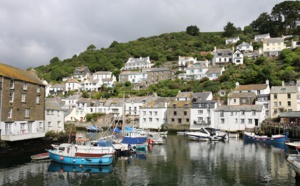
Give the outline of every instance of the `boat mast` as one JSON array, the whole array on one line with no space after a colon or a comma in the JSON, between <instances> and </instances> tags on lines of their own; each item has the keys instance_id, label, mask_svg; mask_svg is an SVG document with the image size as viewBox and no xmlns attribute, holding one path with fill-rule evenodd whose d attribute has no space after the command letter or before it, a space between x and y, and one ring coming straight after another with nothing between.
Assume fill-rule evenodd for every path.
<instances>
[{"instance_id":1,"label":"boat mast","mask_svg":"<svg viewBox=\"0 0 300 186\"><path fill-rule=\"evenodd\" d=\"M123 108L122 113L123 111L122 116L122 135L124 138L125 134L125 107L126 109L125 104L125 90L123 93Z\"/></svg>"}]
</instances>

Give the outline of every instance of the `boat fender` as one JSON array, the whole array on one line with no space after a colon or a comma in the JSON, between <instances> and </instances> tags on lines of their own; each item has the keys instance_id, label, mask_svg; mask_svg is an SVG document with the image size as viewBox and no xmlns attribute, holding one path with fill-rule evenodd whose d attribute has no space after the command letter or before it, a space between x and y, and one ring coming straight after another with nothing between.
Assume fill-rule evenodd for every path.
<instances>
[{"instance_id":1,"label":"boat fender","mask_svg":"<svg viewBox=\"0 0 300 186\"><path fill-rule=\"evenodd\" d=\"M60 160L63 160L65 158L62 156L61 155Z\"/></svg>"}]
</instances>

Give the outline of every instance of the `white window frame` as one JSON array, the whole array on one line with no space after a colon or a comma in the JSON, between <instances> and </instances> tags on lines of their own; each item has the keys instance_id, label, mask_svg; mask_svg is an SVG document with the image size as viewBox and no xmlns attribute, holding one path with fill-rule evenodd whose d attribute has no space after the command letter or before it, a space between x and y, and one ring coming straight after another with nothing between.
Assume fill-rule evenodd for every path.
<instances>
[{"instance_id":1,"label":"white window frame","mask_svg":"<svg viewBox=\"0 0 300 186\"><path fill-rule=\"evenodd\" d=\"M30 117L30 110L31 109L27 108L25 110L25 117L28 118Z\"/></svg>"},{"instance_id":2,"label":"white window frame","mask_svg":"<svg viewBox=\"0 0 300 186\"><path fill-rule=\"evenodd\" d=\"M9 102L14 102L14 92L10 92L9 98Z\"/></svg>"},{"instance_id":3,"label":"white window frame","mask_svg":"<svg viewBox=\"0 0 300 186\"><path fill-rule=\"evenodd\" d=\"M8 118L12 118L13 110L14 109L10 107L8 113Z\"/></svg>"},{"instance_id":4,"label":"white window frame","mask_svg":"<svg viewBox=\"0 0 300 186\"><path fill-rule=\"evenodd\" d=\"M27 82L23 82L23 90L27 90L28 86L28 83Z\"/></svg>"},{"instance_id":5,"label":"white window frame","mask_svg":"<svg viewBox=\"0 0 300 186\"><path fill-rule=\"evenodd\" d=\"M37 93L40 93L41 91L41 86L39 85L37 85Z\"/></svg>"},{"instance_id":6,"label":"white window frame","mask_svg":"<svg viewBox=\"0 0 300 186\"><path fill-rule=\"evenodd\" d=\"M11 79L10 84L10 89L14 89L14 81L15 80Z\"/></svg>"},{"instance_id":7,"label":"white window frame","mask_svg":"<svg viewBox=\"0 0 300 186\"><path fill-rule=\"evenodd\" d=\"M40 96L36 96L36 104L40 104Z\"/></svg>"},{"instance_id":8,"label":"white window frame","mask_svg":"<svg viewBox=\"0 0 300 186\"><path fill-rule=\"evenodd\" d=\"M21 95L21 102L24 103L26 102L26 95L27 94L23 93Z\"/></svg>"}]
</instances>

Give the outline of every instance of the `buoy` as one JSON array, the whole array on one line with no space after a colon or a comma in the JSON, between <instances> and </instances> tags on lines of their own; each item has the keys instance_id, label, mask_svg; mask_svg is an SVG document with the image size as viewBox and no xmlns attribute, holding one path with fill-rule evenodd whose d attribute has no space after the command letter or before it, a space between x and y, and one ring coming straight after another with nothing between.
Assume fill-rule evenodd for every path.
<instances>
[{"instance_id":1,"label":"buoy","mask_svg":"<svg viewBox=\"0 0 300 186\"><path fill-rule=\"evenodd\" d=\"M80 168L82 168L82 165L79 165Z\"/></svg>"},{"instance_id":2,"label":"buoy","mask_svg":"<svg viewBox=\"0 0 300 186\"><path fill-rule=\"evenodd\" d=\"M60 160L63 160L65 158L62 156L61 155Z\"/></svg>"}]
</instances>

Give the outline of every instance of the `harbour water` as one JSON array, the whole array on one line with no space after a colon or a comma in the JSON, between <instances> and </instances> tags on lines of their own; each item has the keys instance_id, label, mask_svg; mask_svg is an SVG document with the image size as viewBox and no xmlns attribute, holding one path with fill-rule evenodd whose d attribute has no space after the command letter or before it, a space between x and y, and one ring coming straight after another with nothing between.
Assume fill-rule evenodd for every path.
<instances>
[{"instance_id":1,"label":"harbour water","mask_svg":"<svg viewBox=\"0 0 300 186\"><path fill-rule=\"evenodd\" d=\"M194 185L216 185L220 186L229 185L253 185L257 186L262 185L286 185L296 185L300 184L296 178L296 174L294 170L288 166L286 159L287 148L283 145L268 145L260 143L246 142L240 139L230 139L224 142L199 142L191 141L184 136L168 135L166 145L150 146L147 153L143 152L139 152L129 157L121 157L115 160L113 165L104 167L66 166L48 161L31 162L30 156L22 153L13 157L1 157L0 164L0 185L10 186L13 185L29 185L27 186L51 185L55 186L62 185L98 185L130 185L181 185L185 186ZM88 137L97 138L97 134L86 134Z\"/></svg>"}]
</instances>

